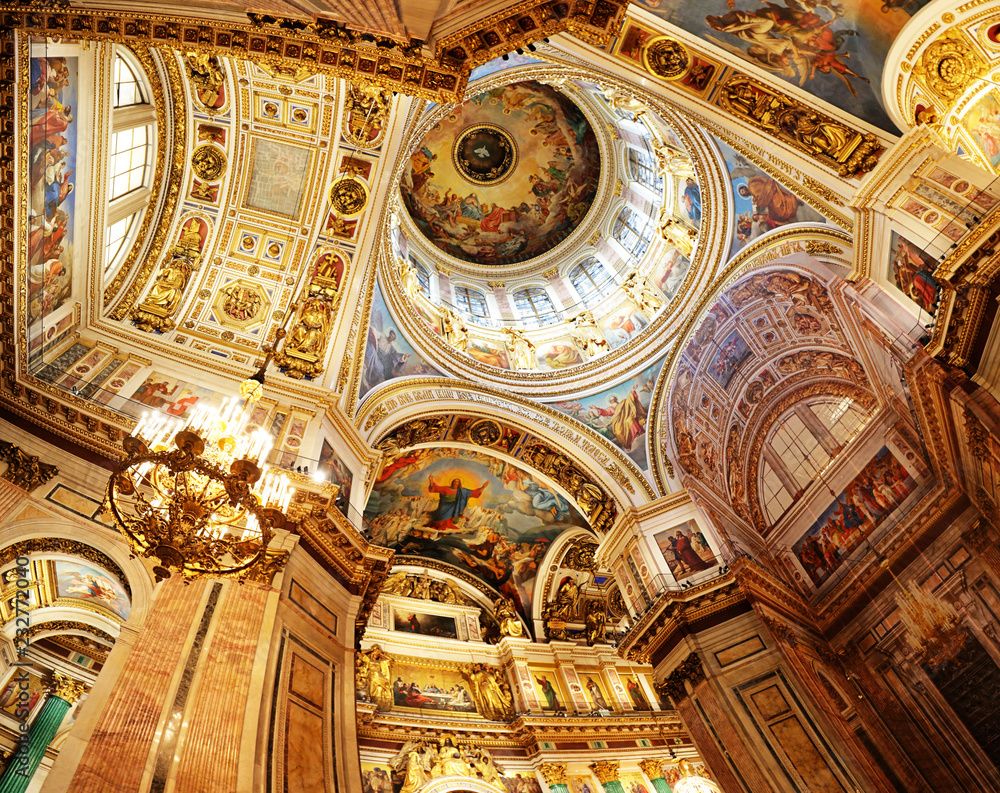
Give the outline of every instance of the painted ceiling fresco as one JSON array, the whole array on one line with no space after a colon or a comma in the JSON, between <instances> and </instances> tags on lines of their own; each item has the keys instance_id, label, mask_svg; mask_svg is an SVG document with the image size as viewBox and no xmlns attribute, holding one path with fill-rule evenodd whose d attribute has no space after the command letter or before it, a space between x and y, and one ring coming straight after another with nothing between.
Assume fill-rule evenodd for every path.
<instances>
[{"instance_id":1,"label":"painted ceiling fresco","mask_svg":"<svg viewBox=\"0 0 1000 793\"><path fill-rule=\"evenodd\" d=\"M510 598L530 623L532 592L539 564L552 541L566 529L589 526L583 515L560 494L528 472L511 463L474 450L440 447L411 449L389 458L376 482L365 510L365 522L375 542L394 549L398 554L419 556L447 563L466 570Z\"/></svg>"},{"instance_id":2,"label":"painted ceiling fresco","mask_svg":"<svg viewBox=\"0 0 1000 793\"><path fill-rule=\"evenodd\" d=\"M891 132L897 132L884 108L880 90L884 63L894 38L906 23L929 0L843 0L839 3L832 0L786 0L762 3L751 0L705 0L696 4L685 0L640 0L639 6L662 19L711 42L757 66L874 125Z\"/></svg>"},{"instance_id":3,"label":"painted ceiling fresco","mask_svg":"<svg viewBox=\"0 0 1000 793\"><path fill-rule=\"evenodd\" d=\"M432 128L413 152L402 179L401 195L414 222L430 242L448 254L471 263L510 264L536 257L562 241L579 225L593 203L602 164L595 134L580 108L549 86L530 81L491 89L468 100Z\"/></svg>"}]
</instances>

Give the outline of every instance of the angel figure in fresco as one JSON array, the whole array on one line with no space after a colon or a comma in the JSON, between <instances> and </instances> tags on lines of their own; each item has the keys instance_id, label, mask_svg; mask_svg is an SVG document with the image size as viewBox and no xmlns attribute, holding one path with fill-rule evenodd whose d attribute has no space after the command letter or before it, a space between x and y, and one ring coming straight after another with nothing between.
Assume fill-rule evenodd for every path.
<instances>
[{"instance_id":1,"label":"angel figure in fresco","mask_svg":"<svg viewBox=\"0 0 1000 793\"><path fill-rule=\"evenodd\" d=\"M453 479L450 485L441 485L435 482L432 474L428 478L428 493L435 493L439 495L438 507L430 514L430 526L439 531L463 531L453 522L463 516L469 500L473 498L479 498L489 484L488 480L475 489L470 489L463 486L459 478Z\"/></svg>"}]
</instances>

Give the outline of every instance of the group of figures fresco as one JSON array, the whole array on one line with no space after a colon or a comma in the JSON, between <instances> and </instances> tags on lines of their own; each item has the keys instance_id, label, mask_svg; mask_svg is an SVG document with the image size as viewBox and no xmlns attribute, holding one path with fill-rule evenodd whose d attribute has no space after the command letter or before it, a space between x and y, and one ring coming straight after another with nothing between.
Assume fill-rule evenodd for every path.
<instances>
[{"instance_id":1,"label":"group of figures fresco","mask_svg":"<svg viewBox=\"0 0 1000 793\"><path fill-rule=\"evenodd\" d=\"M916 489L917 483L897 460L887 447L883 446L873 458L857 475L793 546L793 550L809 577L816 586L820 586L844 563L844 559Z\"/></svg>"},{"instance_id":2,"label":"group of figures fresco","mask_svg":"<svg viewBox=\"0 0 1000 793\"><path fill-rule=\"evenodd\" d=\"M654 538L675 580L679 581L712 568L715 563L715 555L704 534L694 521L688 521L682 525L657 534Z\"/></svg>"},{"instance_id":3,"label":"group of figures fresco","mask_svg":"<svg viewBox=\"0 0 1000 793\"><path fill-rule=\"evenodd\" d=\"M933 272L938 262L933 257L893 230L890 243L890 277L900 291L923 311L933 315L940 285L933 276Z\"/></svg>"},{"instance_id":4,"label":"group of figures fresco","mask_svg":"<svg viewBox=\"0 0 1000 793\"><path fill-rule=\"evenodd\" d=\"M698 4L675 0L641 0L640 5L671 23L706 39L763 69L806 90L838 107L883 129L894 132L894 128L884 109L880 88L885 60L894 38L906 23L928 0L772 0L708 0Z\"/></svg>"},{"instance_id":5,"label":"group of figures fresco","mask_svg":"<svg viewBox=\"0 0 1000 793\"><path fill-rule=\"evenodd\" d=\"M553 403L552 407L590 427L624 451L640 468L645 469L648 465L646 437L649 407L653 394L656 380L663 362L662 358L647 369L611 388L594 395L573 400Z\"/></svg>"},{"instance_id":6,"label":"group of figures fresco","mask_svg":"<svg viewBox=\"0 0 1000 793\"><path fill-rule=\"evenodd\" d=\"M444 252L466 261L490 264L516 263L542 254L566 237L586 215L595 196L600 170L600 152L594 132L581 110L562 94L541 83L531 81L490 89L468 100L430 130L412 156L402 179L401 194L412 218L426 237ZM510 137L516 150L510 172L484 187L470 181L457 165L451 149L461 134L474 125L498 128ZM484 159L495 155L485 144L476 149Z\"/></svg>"},{"instance_id":7,"label":"group of figures fresco","mask_svg":"<svg viewBox=\"0 0 1000 793\"><path fill-rule=\"evenodd\" d=\"M472 573L510 599L524 616L530 619L532 590L539 564L551 542L566 528L589 526L585 518L563 496L513 464L475 451L450 448L417 448L400 454L386 463L375 484L365 510L365 523L375 543L394 549L398 554L420 556L451 564Z\"/></svg>"},{"instance_id":8,"label":"group of figures fresco","mask_svg":"<svg viewBox=\"0 0 1000 793\"><path fill-rule=\"evenodd\" d=\"M131 607L128 595L120 583L111 575L102 569L81 562L55 561L55 568L57 583L57 593L59 597L85 601L93 605L99 605L110 610L123 621L128 619Z\"/></svg>"},{"instance_id":9,"label":"group of figures fresco","mask_svg":"<svg viewBox=\"0 0 1000 793\"><path fill-rule=\"evenodd\" d=\"M74 117L77 103L77 57L33 57L31 61L29 155L29 218L27 240L28 282L28 320L30 325L64 305L71 295L74 259L73 238L75 199L73 176L77 168L77 137Z\"/></svg>"},{"instance_id":10,"label":"group of figures fresco","mask_svg":"<svg viewBox=\"0 0 1000 793\"><path fill-rule=\"evenodd\" d=\"M431 670L423 667L399 664L397 676L392 685L395 706L432 710L446 711L454 713L477 714L476 706L467 688L467 683L458 671L448 670Z\"/></svg>"}]
</instances>

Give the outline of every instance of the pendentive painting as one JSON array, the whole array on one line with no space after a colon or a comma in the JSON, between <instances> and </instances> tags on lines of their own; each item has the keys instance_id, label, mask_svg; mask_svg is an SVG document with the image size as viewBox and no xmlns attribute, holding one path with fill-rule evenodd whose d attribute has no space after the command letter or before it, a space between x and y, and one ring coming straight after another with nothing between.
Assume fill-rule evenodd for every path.
<instances>
[{"instance_id":1,"label":"pendentive painting","mask_svg":"<svg viewBox=\"0 0 1000 793\"><path fill-rule=\"evenodd\" d=\"M601 155L595 133L583 112L567 97L541 82L525 81L490 89L454 108L428 132L412 155L402 178L401 195L412 219L429 241L445 253L468 262L492 265L518 263L545 253L568 236L578 226L594 201L600 173Z\"/></svg>"},{"instance_id":2,"label":"pendentive painting","mask_svg":"<svg viewBox=\"0 0 1000 793\"><path fill-rule=\"evenodd\" d=\"M972 137L982 154L989 162L993 168L1000 168L1000 104L995 91L990 91L975 102L965 114L960 123Z\"/></svg>"},{"instance_id":3,"label":"pendentive painting","mask_svg":"<svg viewBox=\"0 0 1000 793\"><path fill-rule=\"evenodd\" d=\"M131 608L129 596L116 578L103 569L82 562L58 560L54 562L57 584L58 597L85 601L107 608L123 620L128 620Z\"/></svg>"},{"instance_id":4,"label":"pendentive painting","mask_svg":"<svg viewBox=\"0 0 1000 793\"><path fill-rule=\"evenodd\" d=\"M712 568L716 563L716 558L704 534L695 521L690 520L681 525L655 535L654 538L675 580L679 581Z\"/></svg>"},{"instance_id":5,"label":"pendentive painting","mask_svg":"<svg viewBox=\"0 0 1000 793\"><path fill-rule=\"evenodd\" d=\"M393 682L394 704L396 708L412 708L424 710L446 711L450 713L478 716L478 712L468 690L468 683L459 671L452 669L441 669L412 664L396 663L393 668L396 677Z\"/></svg>"},{"instance_id":6,"label":"pendentive painting","mask_svg":"<svg viewBox=\"0 0 1000 793\"><path fill-rule=\"evenodd\" d=\"M890 278L900 291L923 311L934 315L939 285L933 275L937 262L933 257L893 230L890 243Z\"/></svg>"},{"instance_id":7,"label":"pendentive painting","mask_svg":"<svg viewBox=\"0 0 1000 793\"><path fill-rule=\"evenodd\" d=\"M793 550L813 583L818 587L843 565L844 558L852 551L877 527L894 512L917 487L917 483L887 447L883 447L793 546Z\"/></svg>"},{"instance_id":8,"label":"pendentive painting","mask_svg":"<svg viewBox=\"0 0 1000 793\"><path fill-rule=\"evenodd\" d=\"M378 283L374 287L367 341L364 353L360 393L362 398L383 383L394 378L419 374L431 374L435 371L420 357L405 338L392 319Z\"/></svg>"},{"instance_id":9,"label":"pendentive painting","mask_svg":"<svg viewBox=\"0 0 1000 793\"><path fill-rule=\"evenodd\" d=\"M63 306L71 298L73 269L75 262L74 237L75 209L74 175L77 170L77 129L75 118L78 113L78 59L74 57L33 57L45 50L34 45L30 68L29 195L27 246L28 280L28 320L29 326Z\"/></svg>"},{"instance_id":10,"label":"pendentive painting","mask_svg":"<svg viewBox=\"0 0 1000 793\"><path fill-rule=\"evenodd\" d=\"M637 5L651 13L730 52L764 70L803 89L845 111L887 131L896 131L884 108L880 89L884 64L894 38L909 20L928 0L914 0L908 3L877 0L801 3L795 0L761 3L754 0L706 0L696 3L679 0L642 0Z\"/></svg>"},{"instance_id":11,"label":"pendentive painting","mask_svg":"<svg viewBox=\"0 0 1000 793\"><path fill-rule=\"evenodd\" d=\"M582 514L554 489L513 464L475 451L441 447L415 449L387 463L375 484L365 510L365 523L376 543L395 549L396 554L421 556L453 565L473 574L512 600L523 616L530 618L532 593L538 565L550 544L565 528L589 526Z\"/></svg>"},{"instance_id":12,"label":"pendentive painting","mask_svg":"<svg viewBox=\"0 0 1000 793\"><path fill-rule=\"evenodd\" d=\"M797 198L793 193L729 146L715 139L725 159L731 182L734 204L735 225L730 255L734 254L757 238L773 230L792 223L807 222L826 222L823 215Z\"/></svg>"},{"instance_id":13,"label":"pendentive painting","mask_svg":"<svg viewBox=\"0 0 1000 793\"><path fill-rule=\"evenodd\" d=\"M318 467L319 471L327 476L328 480L339 488L335 502L345 516L348 514L353 476L350 470L329 442L324 438L322 445Z\"/></svg>"},{"instance_id":14,"label":"pendentive painting","mask_svg":"<svg viewBox=\"0 0 1000 793\"><path fill-rule=\"evenodd\" d=\"M573 400L553 403L552 407L585 424L607 438L624 451L640 468L645 469L648 465L646 445L646 431L649 407L658 373L662 364L662 359L652 366L620 384L598 394Z\"/></svg>"}]
</instances>

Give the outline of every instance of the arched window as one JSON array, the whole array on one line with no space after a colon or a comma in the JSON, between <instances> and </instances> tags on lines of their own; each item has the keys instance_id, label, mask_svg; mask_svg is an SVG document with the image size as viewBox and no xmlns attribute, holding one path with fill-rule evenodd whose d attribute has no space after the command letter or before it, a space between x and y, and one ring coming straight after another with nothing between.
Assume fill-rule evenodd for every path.
<instances>
[{"instance_id":1,"label":"arched window","mask_svg":"<svg viewBox=\"0 0 1000 793\"><path fill-rule=\"evenodd\" d=\"M559 318L553 304L546 291L539 287L529 287L515 292L513 296L515 307L520 317L525 324L531 326L542 326L557 322Z\"/></svg>"},{"instance_id":2,"label":"arched window","mask_svg":"<svg viewBox=\"0 0 1000 793\"><path fill-rule=\"evenodd\" d=\"M771 431L762 453L761 478L763 507L769 521L774 524L850 440L864 425L868 417L850 398L821 397L810 401L799 403L786 413Z\"/></svg>"},{"instance_id":3,"label":"arched window","mask_svg":"<svg viewBox=\"0 0 1000 793\"><path fill-rule=\"evenodd\" d=\"M133 70L126 60L119 55L115 57L114 76L114 108L133 106L147 103L141 84L137 79Z\"/></svg>"},{"instance_id":4,"label":"arched window","mask_svg":"<svg viewBox=\"0 0 1000 793\"><path fill-rule=\"evenodd\" d=\"M613 235L635 259L640 259L646 252L655 231L653 220L649 217L638 212L630 206L626 206L621 211L613 226Z\"/></svg>"},{"instance_id":5,"label":"arched window","mask_svg":"<svg viewBox=\"0 0 1000 793\"><path fill-rule=\"evenodd\" d=\"M424 294L430 297L430 275L426 267L418 261L414 260L411 260L416 273L419 285Z\"/></svg>"},{"instance_id":6,"label":"arched window","mask_svg":"<svg viewBox=\"0 0 1000 793\"><path fill-rule=\"evenodd\" d=\"M474 321L478 321L482 324L487 324L490 316L485 297L482 293L464 286L454 286L455 305L460 311L472 317Z\"/></svg>"},{"instance_id":7,"label":"arched window","mask_svg":"<svg viewBox=\"0 0 1000 793\"><path fill-rule=\"evenodd\" d=\"M599 302L608 292L614 284L611 274L596 258L590 257L573 268L570 273L570 280L579 295L585 306L590 307Z\"/></svg>"},{"instance_id":8,"label":"arched window","mask_svg":"<svg viewBox=\"0 0 1000 793\"><path fill-rule=\"evenodd\" d=\"M663 187L663 177L659 175L655 158L648 152L641 152L629 147L628 154L629 171L633 179L657 193L662 193Z\"/></svg>"},{"instance_id":9,"label":"arched window","mask_svg":"<svg viewBox=\"0 0 1000 793\"><path fill-rule=\"evenodd\" d=\"M155 146L156 118L154 106L149 102L151 92L142 69L132 53L125 47L119 47L114 56L112 71L113 105L111 115L111 136L107 151L108 169L106 175L108 205L106 213L106 230L103 268L105 281L109 281L130 250L140 227L150 196L149 190Z\"/></svg>"}]
</instances>

